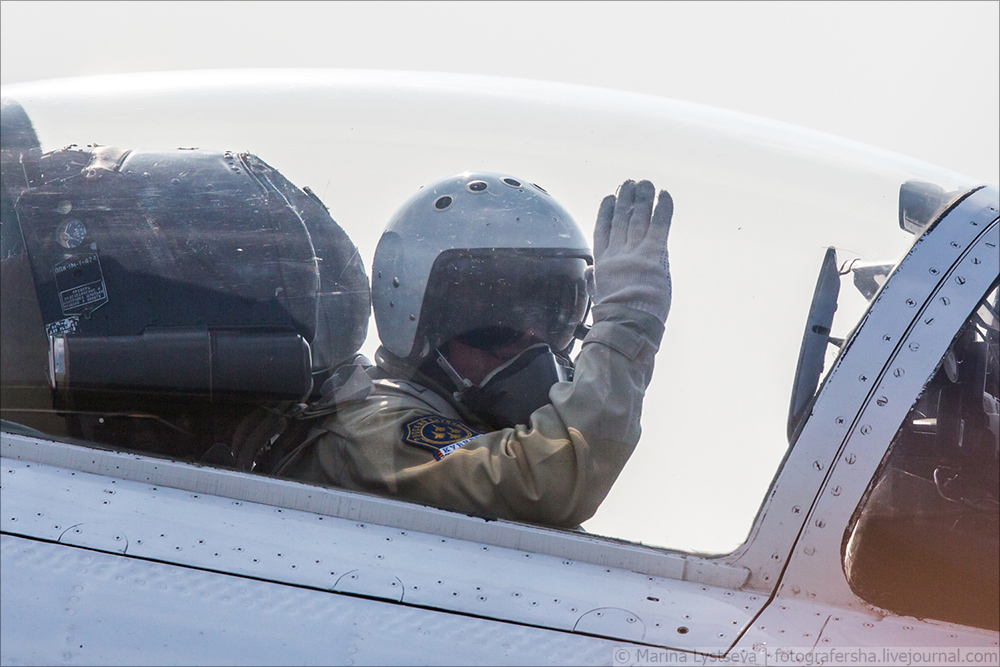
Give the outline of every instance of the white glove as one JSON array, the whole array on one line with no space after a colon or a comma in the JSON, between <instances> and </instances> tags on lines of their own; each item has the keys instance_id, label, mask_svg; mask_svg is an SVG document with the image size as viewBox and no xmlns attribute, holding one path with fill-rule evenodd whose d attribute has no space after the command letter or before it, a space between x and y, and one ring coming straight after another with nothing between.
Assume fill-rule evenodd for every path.
<instances>
[{"instance_id":1,"label":"white glove","mask_svg":"<svg viewBox=\"0 0 1000 667\"><path fill-rule=\"evenodd\" d=\"M651 182L626 180L619 189L617 195L609 195L601 203L594 233L594 270L596 285L595 305L615 303L647 312L665 322L671 304L671 282L668 263L667 240L673 212L673 201L668 192L661 190L654 210L655 188Z\"/></svg>"}]
</instances>

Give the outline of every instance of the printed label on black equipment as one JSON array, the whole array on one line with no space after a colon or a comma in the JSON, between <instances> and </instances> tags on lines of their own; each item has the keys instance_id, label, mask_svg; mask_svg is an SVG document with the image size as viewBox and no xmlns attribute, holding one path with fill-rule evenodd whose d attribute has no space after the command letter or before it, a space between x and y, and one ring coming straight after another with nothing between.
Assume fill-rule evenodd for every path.
<instances>
[{"instance_id":1,"label":"printed label on black equipment","mask_svg":"<svg viewBox=\"0 0 1000 667\"><path fill-rule=\"evenodd\" d=\"M72 316L46 325L46 334L49 336L55 336L65 334L72 334L77 332L79 328L79 316Z\"/></svg>"},{"instance_id":2,"label":"printed label on black equipment","mask_svg":"<svg viewBox=\"0 0 1000 667\"><path fill-rule=\"evenodd\" d=\"M98 254L94 253L80 255L54 266L54 273L61 307L64 315L69 315L85 311L90 312L108 302L107 290Z\"/></svg>"}]
</instances>

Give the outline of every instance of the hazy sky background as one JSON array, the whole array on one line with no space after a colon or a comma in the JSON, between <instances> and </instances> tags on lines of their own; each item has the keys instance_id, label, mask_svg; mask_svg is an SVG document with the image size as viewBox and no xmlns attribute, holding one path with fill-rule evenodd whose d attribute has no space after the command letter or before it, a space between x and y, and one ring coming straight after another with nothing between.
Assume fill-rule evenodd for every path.
<instances>
[{"instance_id":1,"label":"hazy sky background","mask_svg":"<svg viewBox=\"0 0 1000 667\"><path fill-rule=\"evenodd\" d=\"M154 70L271 67L377 68L481 73L593 85L669 97L767 117L873 144L996 184L1000 174L1000 2L736 2L554 2L548 3L494 2L168 2L2 2L2 83L83 75Z\"/></svg>"}]
</instances>

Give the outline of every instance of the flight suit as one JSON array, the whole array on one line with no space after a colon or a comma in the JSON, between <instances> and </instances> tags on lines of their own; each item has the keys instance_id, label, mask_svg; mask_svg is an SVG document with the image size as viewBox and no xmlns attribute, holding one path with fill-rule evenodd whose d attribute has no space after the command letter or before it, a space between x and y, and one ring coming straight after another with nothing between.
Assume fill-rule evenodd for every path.
<instances>
[{"instance_id":1,"label":"flight suit","mask_svg":"<svg viewBox=\"0 0 1000 667\"><path fill-rule=\"evenodd\" d=\"M362 396L337 405L336 411L311 432L306 444L281 471L282 475L317 483L379 494L480 516L512 519L573 528L592 516L606 496L639 441L642 400L653 371L654 357L664 330L661 320L646 312L615 303L593 307L594 325L584 340L576 362L574 381L554 384L549 393L550 403L534 411L526 425L480 433L482 426L463 419L451 400L409 380L374 379Z\"/></svg>"}]
</instances>

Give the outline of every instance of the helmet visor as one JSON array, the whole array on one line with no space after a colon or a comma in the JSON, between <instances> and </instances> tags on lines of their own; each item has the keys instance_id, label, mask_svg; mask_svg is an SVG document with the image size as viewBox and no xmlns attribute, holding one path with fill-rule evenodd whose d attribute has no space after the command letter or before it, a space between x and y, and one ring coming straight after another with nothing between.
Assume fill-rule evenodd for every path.
<instances>
[{"instance_id":1,"label":"helmet visor","mask_svg":"<svg viewBox=\"0 0 1000 667\"><path fill-rule=\"evenodd\" d=\"M565 349L571 342L575 331L586 315L589 299L586 286L587 258L544 255L497 249L486 251L451 251L438 258L432 271L421 312L420 328L433 349L454 338L460 337L465 343L481 349L500 347L530 334L535 341L548 343L555 350Z\"/></svg>"}]
</instances>

